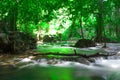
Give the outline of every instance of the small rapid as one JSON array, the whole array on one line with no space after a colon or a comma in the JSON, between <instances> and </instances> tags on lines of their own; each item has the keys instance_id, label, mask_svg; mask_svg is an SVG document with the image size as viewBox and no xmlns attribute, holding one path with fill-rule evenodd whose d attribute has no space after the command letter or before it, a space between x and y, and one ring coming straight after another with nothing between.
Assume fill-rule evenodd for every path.
<instances>
[{"instance_id":1,"label":"small rapid","mask_svg":"<svg viewBox=\"0 0 120 80\"><path fill-rule=\"evenodd\" d=\"M28 58L25 58L21 60L15 65L17 68L14 72L14 74L11 70L9 73L11 72L12 74L7 75L6 73L5 75L11 78L7 79L7 77L5 77L1 80L16 80L14 79L21 80L36 80L34 79L41 80L59 80L90 80L120 80L120 77L117 75L120 75L120 59L116 60L100 58L96 59L95 62L89 64L84 64L79 62L71 61L67 61L59 59L49 59L43 58L36 60L32 60ZM55 79L53 78L56 77Z\"/></svg>"},{"instance_id":2,"label":"small rapid","mask_svg":"<svg viewBox=\"0 0 120 80\"><path fill-rule=\"evenodd\" d=\"M23 59L22 59L15 64L13 65L9 65L5 67L6 66L0 66L1 71L0 74L0 78L3 80L29 80L27 79L32 80L50 80L48 79L53 80L86 80L120 80L120 77L117 75L120 75L120 59L115 60L111 59L98 58L93 62L89 64L85 64L78 62L74 61L70 61L58 59L49 59L43 58L35 60L33 60L29 58L25 58ZM56 77L55 79L53 78Z\"/></svg>"},{"instance_id":3,"label":"small rapid","mask_svg":"<svg viewBox=\"0 0 120 80\"><path fill-rule=\"evenodd\" d=\"M64 60L64 58L47 58L43 56L40 59L39 57L34 59L31 58L33 57L19 58L14 58L7 61L8 62L11 64L7 64L3 62L0 62L0 79L3 80L120 80L120 56L120 46L116 44L115 45L111 44L107 44L111 47L104 49L105 51L111 53L109 54L117 53L116 55L104 57L101 56L97 57L89 58L75 57L73 60L71 57L67 59L66 56ZM93 50L94 48L87 49L89 50L91 49Z\"/></svg>"}]
</instances>

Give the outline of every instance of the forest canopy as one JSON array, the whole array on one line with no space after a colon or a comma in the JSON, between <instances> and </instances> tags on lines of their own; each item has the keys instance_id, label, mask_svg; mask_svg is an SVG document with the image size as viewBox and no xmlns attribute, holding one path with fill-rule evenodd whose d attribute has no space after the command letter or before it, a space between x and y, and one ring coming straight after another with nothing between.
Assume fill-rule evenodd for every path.
<instances>
[{"instance_id":1,"label":"forest canopy","mask_svg":"<svg viewBox=\"0 0 120 80\"><path fill-rule=\"evenodd\" d=\"M19 31L29 33L34 36L37 36L37 39L40 40L45 36L48 35L52 35L57 36L61 39L59 40L67 40L74 37L75 38L83 38L90 39L95 38L97 42L99 42L103 41L104 36L105 37L109 39L109 41L116 42L120 41L120 33L119 35L120 29L120 24L119 26L120 20L120 0L1 0L0 3L0 31L6 33L8 33L8 31Z\"/></svg>"}]
</instances>

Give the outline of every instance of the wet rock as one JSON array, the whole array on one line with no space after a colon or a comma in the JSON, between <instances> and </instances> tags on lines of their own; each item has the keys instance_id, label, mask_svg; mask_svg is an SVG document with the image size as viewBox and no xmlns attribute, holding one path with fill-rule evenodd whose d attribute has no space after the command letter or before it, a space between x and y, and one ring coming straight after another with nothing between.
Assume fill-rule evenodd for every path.
<instances>
[{"instance_id":1,"label":"wet rock","mask_svg":"<svg viewBox=\"0 0 120 80\"><path fill-rule=\"evenodd\" d=\"M100 76L91 76L91 80L106 80L104 77Z\"/></svg>"},{"instance_id":2,"label":"wet rock","mask_svg":"<svg viewBox=\"0 0 120 80\"><path fill-rule=\"evenodd\" d=\"M1 71L5 72L5 69L7 72L8 70L10 71L11 70L17 69L17 67L13 64L0 65L0 69ZM3 71L4 70L4 71Z\"/></svg>"},{"instance_id":3,"label":"wet rock","mask_svg":"<svg viewBox=\"0 0 120 80\"><path fill-rule=\"evenodd\" d=\"M82 63L83 64L89 65L91 63L85 58L78 58L78 62Z\"/></svg>"},{"instance_id":4,"label":"wet rock","mask_svg":"<svg viewBox=\"0 0 120 80\"><path fill-rule=\"evenodd\" d=\"M95 47L96 45L94 41L87 39L82 39L78 40L75 44L75 47L81 48L90 47Z\"/></svg>"}]
</instances>

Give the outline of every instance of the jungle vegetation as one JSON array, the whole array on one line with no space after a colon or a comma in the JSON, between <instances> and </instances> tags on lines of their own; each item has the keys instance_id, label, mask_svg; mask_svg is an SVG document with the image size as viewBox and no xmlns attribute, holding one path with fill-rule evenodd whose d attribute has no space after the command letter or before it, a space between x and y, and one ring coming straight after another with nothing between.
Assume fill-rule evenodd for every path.
<instances>
[{"instance_id":1,"label":"jungle vegetation","mask_svg":"<svg viewBox=\"0 0 120 80\"><path fill-rule=\"evenodd\" d=\"M105 42L103 41L112 42L120 42L120 16L120 0L0 0L0 32L2 33L6 33L4 34L9 35L13 34L9 32L16 32L18 31L23 32L28 35L30 35L34 37L39 41L43 40L45 36L53 36L58 40L62 41L63 40L69 40L73 38L76 39L93 39L97 42ZM22 37L26 39L32 39L27 37L28 38ZM12 41L11 45L13 43ZM16 36L19 37L21 36ZM20 39L22 38L17 38Z\"/></svg>"}]
</instances>

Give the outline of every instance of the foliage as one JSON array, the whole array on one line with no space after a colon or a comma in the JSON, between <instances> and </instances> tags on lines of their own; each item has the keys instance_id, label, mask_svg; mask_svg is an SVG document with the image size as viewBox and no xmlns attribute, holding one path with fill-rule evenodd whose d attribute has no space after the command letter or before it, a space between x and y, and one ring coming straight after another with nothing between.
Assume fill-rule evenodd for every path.
<instances>
[{"instance_id":1,"label":"foliage","mask_svg":"<svg viewBox=\"0 0 120 80\"><path fill-rule=\"evenodd\" d=\"M120 37L119 30L120 32L120 24L119 26L120 18L120 4L119 0L2 0L1 2L0 0L1 5L0 6L0 24L2 25L1 30L6 31L16 30L16 29L21 31L24 32L29 33L33 35L39 37L37 36L53 35L57 35L61 34L61 40L67 40L71 38L72 37L85 38L90 39L96 36L98 37L101 36L105 36L108 38L115 39L119 41Z\"/></svg>"}]
</instances>

